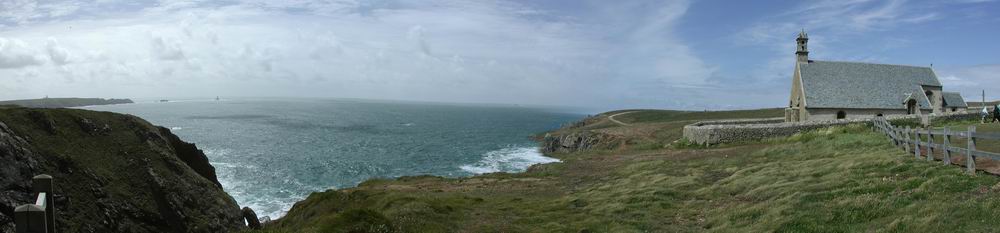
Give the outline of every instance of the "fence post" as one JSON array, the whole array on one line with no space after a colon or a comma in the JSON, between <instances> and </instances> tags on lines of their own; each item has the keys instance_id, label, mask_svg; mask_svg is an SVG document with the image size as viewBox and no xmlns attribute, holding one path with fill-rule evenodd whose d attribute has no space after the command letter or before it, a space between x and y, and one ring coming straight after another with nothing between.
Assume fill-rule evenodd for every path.
<instances>
[{"instance_id":1,"label":"fence post","mask_svg":"<svg viewBox=\"0 0 1000 233\"><path fill-rule=\"evenodd\" d=\"M903 129L901 128L894 128L893 130L892 128L892 133L895 134L896 138L896 147L901 147L906 144L903 143ZM908 149L906 152L910 152Z\"/></svg>"},{"instance_id":2,"label":"fence post","mask_svg":"<svg viewBox=\"0 0 1000 233\"><path fill-rule=\"evenodd\" d=\"M968 127L968 142L967 159L966 157L967 163L967 170L970 174L975 175L975 157L973 154L975 150L975 141L974 134L976 130L975 124Z\"/></svg>"},{"instance_id":3,"label":"fence post","mask_svg":"<svg viewBox=\"0 0 1000 233\"><path fill-rule=\"evenodd\" d=\"M951 163L950 154L950 131L948 127L944 127L943 132L944 132L942 145L943 159L943 164L948 165L952 164Z\"/></svg>"},{"instance_id":4,"label":"fence post","mask_svg":"<svg viewBox=\"0 0 1000 233\"><path fill-rule=\"evenodd\" d=\"M908 126L904 129L903 133L905 136L905 142L904 140L905 147L905 151L910 154L911 150L910 129L910 126Z\"/></svg>"},{"instance_id":5,"label":"fence post","mask_svg":"<svg viewBox=\"0 0 1000 233\"><path fill-rule=\"evenodd\" d=\"M15 220L15 233L46 233L46 214L43 208L34 204L25 204L15 208L14 218Z\"/></svg>"},{"instance_id":6,"label":"fence post","mask_svg":"<svg viewBox=\"0 0 1000 233\"><path fill-rule=\"evenodd\" d=\"M920 135L919 128L915 128L913 129L914 139L914 154L917 159L921 159L921 153L920 149L921 140Z\"/></svg>"},{"instance_id":7,"label":"fence post","mask_svg":"<svg viewBox=\"0 0 1000 233\"><path fill-rule=\"evenodd\" d=\"M889 132L889 133L893 140L895 146L899 147L900 144L898 134L898 129L894 128L891 124L887 123L886 122L886 127Z\"/></svg>"},{"instance_id":8,"label":"fence post","mask_svg":"<svg viewBox=\"0 0 1000 233\"><path fill-rule=\"evenodd\" d=\"M53 177L49 175L45 174L41 174L32 178L32 186L36 195L41 192L46 193L45 198L46 205L42 207L46 208L45 209L46 221L45 223L49 233L55 232L55 224L54 190Z\"/></svg>"},{"instance_id":9,"label":"fence post","mask_svg":"<svg viewBox=\"0 0 1000 233\"><path fill-rule=\"evenodd\" d=\"M926 129L927 135L927 143L926 147L927 153L927 161L933 161L934 159L933 151L934 153L933 145L934 141L932 132L931 131L931 127L928 126Z\"/></svg>"}]
</instances>

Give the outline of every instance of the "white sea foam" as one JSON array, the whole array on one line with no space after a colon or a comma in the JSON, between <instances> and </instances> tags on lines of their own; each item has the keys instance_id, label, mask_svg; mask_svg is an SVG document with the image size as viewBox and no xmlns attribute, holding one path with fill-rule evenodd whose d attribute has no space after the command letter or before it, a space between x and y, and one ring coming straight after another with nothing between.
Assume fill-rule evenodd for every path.
<instances>
[{"instance_id":1,"label":"white sea foam","mask_svg":"<svg viewBox=\"0 0 1000 233\"><path fill-rule=\"evenodd\" d=\"M463 165L459 168L470 173L479 174L497 172L522 172L532 165L545 163L560 162L560 160L542 155L538 147L510 147L487 152L480 161L474 164Z\"/></svg>"},{"instance_id":2,"label":"white sea foam","mask_svg":"<svg viewBox=\"0 0 1000 233\"><path fill-rule=\"evenodd\" d=\"M170 130L175 131L184 129L181 127L170 127Z\"/></svg>"}]
</instances>

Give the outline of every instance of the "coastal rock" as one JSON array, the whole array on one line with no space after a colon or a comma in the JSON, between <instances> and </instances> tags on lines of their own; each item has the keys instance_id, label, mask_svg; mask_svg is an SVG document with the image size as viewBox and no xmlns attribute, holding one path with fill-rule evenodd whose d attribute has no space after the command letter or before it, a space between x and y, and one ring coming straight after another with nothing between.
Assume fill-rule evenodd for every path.
<instances>
[{"instance_id":1,"label":"coastal rock","mask_svg":"<svg viewBox=\"0 0 1000 233\"><path fill-rule=\"evenodd\" d=\"M32 202L31 177L38 174L48 174L54 176L57 214L56 224L59 232L234 232L245 228L243 213L232 197L224 192L206 156L193 144L184 142L164 128L158 128L139 118L120 114L73 109L48 109L0 108L0 232L13 232L12 212L15 206Z\"/></svg>"},{"instance_id":2,"label":"coastal rock","mask_svg":"<svg viewBox=\"0 0 1000 233\"><path fill-rule=\"evenodd\" d=\"M29 111L28 114L29 118L36 123L39 127L43 129L50 134L55 134L56 132L55 121L51 118L47 112L39 111Z\"/></svg>"},{"instance_id":3,"label":"coastal rock","mask_svg":"<svg viewBox=\"0 0 1000 233\"><path fill-rule=\"evenodd\" d=\"M167 128L163 127L158 127L160 134L164 136L173 149L177 157L179 158L188 166L203 177L214 183L220 188L223 188L217 178L215 169L209 162L207 157L202 150L198 149L195 144L182 141Z\"/></svg>"},{"instance_id":4,"label":"coastal rock","mask_svg":"<svg viewBox=\"0 0 1000 233\"><path fill-rule=\"evenodd\" d=\"M29 144L22 138L13 133L9 127L4 123L0 121L0 232L13 232L13 210L18 205L32 201L30 190L30 181L33 176L32 172L38 165L34 155L29 149Z\"/></svg>"},{"instance_id":5,"label":"coastal rock","mask_svg":"<svg viewBox=\"0 0 1000 233\"><path fill-rule=\"evenodd\" d=\"M103 124L103 126L100 126L92 121L86 118L78 118L77 121L78 125L82 131L88 134L93 135L105 135L112 130L108 124Z\"/></svg>"},{"instance_id":6,"label":"coastal rock","mask_svg":"<svg viewBox=\"0 0 1000 233\"><path fill-rule=\"evenodd\" d=\"M543 152L547 153L558 152L571 152L594 149L612 149L621 144L622 140L620 137L613 135L589 131L580 131L576 132L572 132L559 134L547 134L542 138Z\"/></svg>"},{"instance_id":7,"label":"coastal rock","mask_svg":"<svg viewBox=\"0 0 1000 233\"><path fill-rule=\"evenodd\" d=\"M261 229L261 223L256 214L252 209L248 207L244 207L242 210L243 216L245 219L249 228L252 229Z\"/></svg>"}]
</instances>

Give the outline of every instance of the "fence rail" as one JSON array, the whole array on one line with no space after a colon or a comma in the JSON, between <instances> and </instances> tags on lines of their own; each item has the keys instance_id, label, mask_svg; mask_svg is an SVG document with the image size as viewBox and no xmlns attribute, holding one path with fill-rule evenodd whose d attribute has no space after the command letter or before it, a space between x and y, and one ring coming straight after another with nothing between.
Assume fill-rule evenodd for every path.
<instances>
[{"instance_id":1,"label":"fence rail","mask_svg":"<svg viewBox=\"0 0 1000 233\"><path fill-rule=\"evenodd\" d=\"M53 199L54 194L53 177L43 174L33 177L32 182L33 191L36 193L36 200L34 204L27 204L21 205L15 208L14 218L16 233L51 233L56 232L55 227L55 209Z\"/></svg>"},{"instance_id":2,"label":"fence rail","mask_svg":"<svg viewBox=\"0 0 1000 233\"><path fill-rule=\"evenodd\" d=\"M974 174L976 169L975 159L981 157L988 158L994 160L1000 161L1000 153L981 151L976 149L976 141L979 139L991 139L1000 140L1000 133L986 133L976 132L976 126L969 126L966 131L952 131L947 128L936 130L925 128L896 127L884 118L877 118L872 121L873 125L873 129L886 135L893 144L904 149L908 153L913 153L917 159L925 159L933 162L935 150L942 155L942 162L947 165L950 165L953 154L960 154L965 156L966 166L968 172ZM962 138L967 139L966 147L955 146L951 145L952 140ZM940 137L940 143L935 143L935 137ZM926 151L926 155L921 154Z\"/></svg>"}]
</instances>

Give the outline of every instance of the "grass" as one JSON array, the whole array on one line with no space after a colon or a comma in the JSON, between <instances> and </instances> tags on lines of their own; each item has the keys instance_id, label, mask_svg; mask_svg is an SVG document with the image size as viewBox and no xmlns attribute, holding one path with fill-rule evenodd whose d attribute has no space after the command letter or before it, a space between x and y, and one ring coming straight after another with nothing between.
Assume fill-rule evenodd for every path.
<instances>
[{"instance_id":1,"label":"grass","mask_svg":"<svg viewBox=\"0 0 1000 233\"><path fill-rule=\"evenodd\" d=\"M983 124L978 121L952 121L948 122L935 122L934 129L940 129L947 128L954 132L964 132L968 130L969 126L976 126L978 132L995 133L1000 132L1000 124L995 123L987 124ZM979 157L976 160L976 168L993 174L1000 174L1000 161L995 161L989 158ZM976 140L976 150L996 153L1000 153L1000 140L980 138ZM958 152L952 152L949 158L951 164L959 166L965 166L967 157L964 153ZM950 137L949 144L951 147L964 148L968 148L968 139L960 137ZM933 150L933 156L935 160L940 161L944 160L944 153L940 150ZM944 138L940 136L933 138L933 143L940 144L944 143ZM922 135L919 139L923 142L927 141L926 135ZM927 150L921 150L921 156L926 156Z\"/></svg>"},{"instance_id":2,"label":"grass","mask_svg":"<svg viewBox=\"0 0 1000 233\"><path fill-rule=\"evenodd\" d=\"M618 116L614 118L625 123L649 123L666 122L689 121L699 121L723 119L750 118L771 118L784 116L784 109L778 108L772 108L768 109L741 110L721 111L687 111L665 110L646 110L629 113Z\"/></svg>"},{"instance_id":3,"label":"grass","mask_svg":"<svg viewBox=\"0 0 1000 233\"><path fill-rule=\"evenodd\" d=\"M860 124L813 131L786 138L706 149L680 146L672 148L634 146L630 149L551 154L564 162L533 166L528 172L515 174L500 173L453 179L425 176L368 181L355 188L315 193L295 206L285 217L269 224L263 232L636 232L982 232L995 230L1000 224L1000 177L989 175L968 176L959 168L916 159L888 143L885 138ZM633 115L633 120L662 128L633 135L667 134L688 119L685 114L653 117L638 111L620 117ZM597 128L611 133L632 126Z\"/></svg>"}]
</instances>

